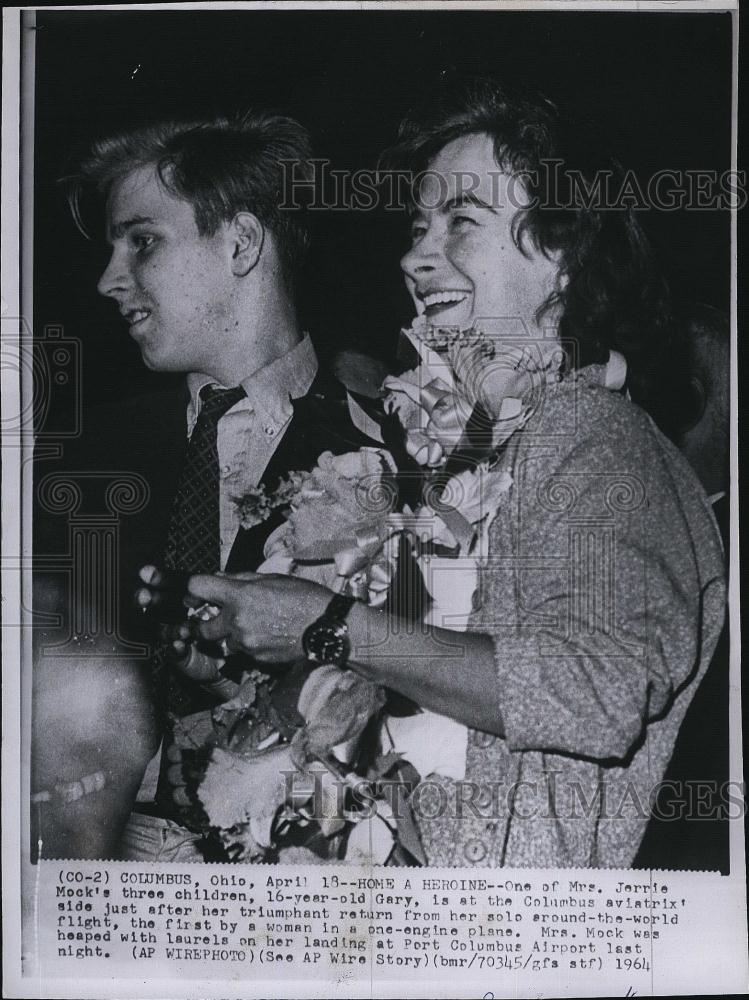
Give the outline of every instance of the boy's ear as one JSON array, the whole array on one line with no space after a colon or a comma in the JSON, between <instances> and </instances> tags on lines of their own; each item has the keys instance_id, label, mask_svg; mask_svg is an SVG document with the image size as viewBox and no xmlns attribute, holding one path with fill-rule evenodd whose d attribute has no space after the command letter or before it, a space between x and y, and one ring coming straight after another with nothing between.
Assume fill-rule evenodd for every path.
<instances>
[{"instance_id":1,"label":"boy's ear","mask_svg":"<svg viewBox=\"0 0 749 1000\"><path fill-rule=\"evenodd\" d=\"M229 224L229 233L231 242L232 256L231 261L232 273L236 276L246 276L258 262L263 246L265 233L264 226L254 214L247 212L241 212L236 214Z\"/></svg>"}]
</instances>

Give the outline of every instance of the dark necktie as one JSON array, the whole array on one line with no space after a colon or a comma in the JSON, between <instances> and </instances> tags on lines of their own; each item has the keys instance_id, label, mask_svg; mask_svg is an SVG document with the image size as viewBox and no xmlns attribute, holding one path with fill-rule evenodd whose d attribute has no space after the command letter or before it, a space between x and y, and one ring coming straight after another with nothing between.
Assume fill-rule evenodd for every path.
<instances>
[{"instance_id":1,"label":"dark necktie","mask_svg":"<svg viewBox=\"0 0 749 1000\"><path fill-rule=\"evenodd\" d=\"M225 390L206 385L200 392L202 406L189 442L172 509L164 559L165 568L184 573L214 573L220 569L220 493L217 436L218 423L222 416L246 394L241 386ZM164 627L160 641L156 647L152 663L156 701L167 728L156 800L162 815L184 823L190 821L177 813L171 798L171 789L166 773L169 763L166 748L175 740L171 732L172 718L189 715L205 707L205 694L200 687L169 668L169 645L168 628Z\"/></svg>"},{"instance_id":2,"label":"dark necktie","mask_svg":"<svg viewBox=\"0 0 749 1000\"><path fill-rule=\"evenodd\" d=\"M202 406L190 439L172 510L164 560L166 568L191 573L214 573L220 569L220 536L219 467L217 445L217 426L222 416L247 394L241 386L230 389L220 389L214 386L205 386L200 392Z\"/></svg>"}]
</instances>

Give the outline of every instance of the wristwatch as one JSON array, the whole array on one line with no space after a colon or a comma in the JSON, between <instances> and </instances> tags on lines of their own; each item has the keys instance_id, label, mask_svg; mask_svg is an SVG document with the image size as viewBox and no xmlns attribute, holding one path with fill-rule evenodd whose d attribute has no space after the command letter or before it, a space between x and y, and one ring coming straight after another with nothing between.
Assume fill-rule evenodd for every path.
<instances>
[{"instance_id":1,"label":"wristwatch","mask_svg":"<svg viewBox=\"0 0 749 1000\"><path fill-rule=\"evenodd\" d=\"M323 615L309 626L303 634L302 643L305 654L308 660L314 663L342 666L347 662L351 647L346 616L356 599L351 596L334 595Z\"/></svg>"}]
</instances>

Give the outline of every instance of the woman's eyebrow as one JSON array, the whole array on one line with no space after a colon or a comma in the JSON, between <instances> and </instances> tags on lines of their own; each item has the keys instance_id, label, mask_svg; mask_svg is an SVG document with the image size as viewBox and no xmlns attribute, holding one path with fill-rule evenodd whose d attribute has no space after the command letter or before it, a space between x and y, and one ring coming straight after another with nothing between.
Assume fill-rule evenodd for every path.
<instances>
[{"instance_id":1,"label":"woman's eyebrow","mask_svg":"<svg viewBox=\"0 0 749 1000\"><path fill-rule=\"evenodd\" d=\"M479 198L474 194L470 192L463 192L450 199L449 198L439 210L446 213L454 209L463 208L469 206L487 210L497 215L496 210L488 203Z\"/></svg>"},{"instance_id":2,"label":"woman's eyebrow","mask_svg":"<svg viewBox=\"0 0 749 1000\"><path fill-rule=\"evenodd\" d=\"M495 208L490 204L484 201L471 192L464 192L448 199L439 205L433 207L442 214L448 214L454 210L467 207L472 207L488 211L495 215L498 214ZM419 205L415 204L408 208L409 222L425 218L425 212Z\"/></svg>"}]
</instances>

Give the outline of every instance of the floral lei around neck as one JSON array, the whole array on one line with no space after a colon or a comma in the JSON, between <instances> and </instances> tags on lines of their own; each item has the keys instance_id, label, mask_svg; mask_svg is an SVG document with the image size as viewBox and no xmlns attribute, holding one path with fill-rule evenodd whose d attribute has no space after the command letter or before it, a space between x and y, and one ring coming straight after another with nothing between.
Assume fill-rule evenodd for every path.
<instances>
[{"instance_id":1,"label":"floral lei around neck","mask_svg":"<svg viewBox=\"0 0 749 1000\"><path fill-rule=\"evenodd\" d=\"M484 554L488 528L509 495L513 478L498 467L498 456L509 438L521 430L542 403L547 387L561 382L565 356L557 340L491 337L484 329L434 329L422 317L401 334L418 356L417 366L383 382L383 446L340 455L324 452L311 472L290 472L271 493L258 486L235 500L243 527L252 528L280 509L285 520L267 539L261 571L303 577L377 607L387 605L404 559L422 568L424 557L439 556L477 565ZM233 698L188 724L173 718L175 738L192 766L193 819L222 844L228 858L239 861L383 863L426 863L408 803L409 790L430 772L430 761L420 761L420 770L380 739L386 720L387 692L351 671L325 664L310 672L301 663L271 675L255 669L249 659ZM608 364L571 374L618 391L624 384L627 363L613 351ZM410 612L423 618L425 609Z\"/></svg>"}]
</instances>

